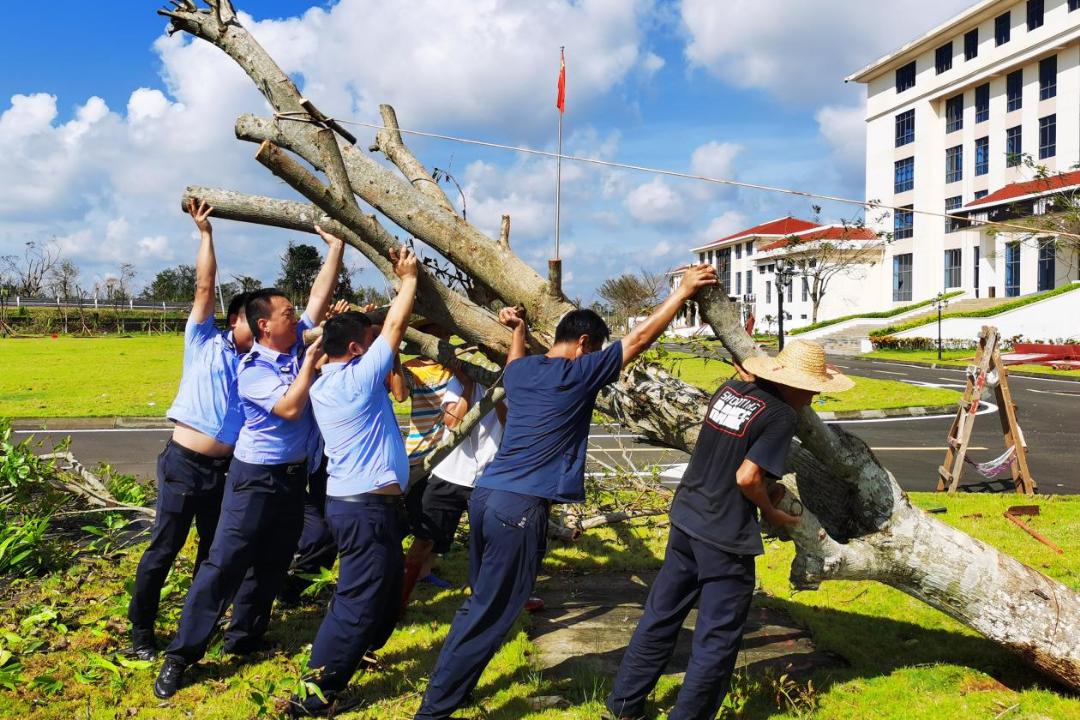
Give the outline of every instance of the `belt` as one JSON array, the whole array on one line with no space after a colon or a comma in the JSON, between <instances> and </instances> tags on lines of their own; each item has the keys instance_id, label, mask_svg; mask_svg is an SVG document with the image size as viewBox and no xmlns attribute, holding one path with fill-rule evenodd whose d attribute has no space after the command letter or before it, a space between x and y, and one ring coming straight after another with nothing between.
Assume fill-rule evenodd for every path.
<instances>
[{"instance_id":1,"label":"belt","mask_svg":"<svg viewBox=\"0 0 1080 720\"><path fill-rule=\"evenodd\" d=\"M397 504L403 502L404 495L391 495L376 493L360 493L343 496L327 496L327 501L336 501L352 503L371 504Z\"/></svg>"},{"instance_id":2,"label":"belt","mask_svg":"<svg viewBox=\"0 0 1080 720\"><path fill-rule=\"evenodd\" d=\"M227 468L232 459L232 455L221 457L214 457L203 454L185 447L170 439L167 443L168 447L176 451L183 456L195 462L200 465L216 469Z\"/></svg>"}]
</instances>

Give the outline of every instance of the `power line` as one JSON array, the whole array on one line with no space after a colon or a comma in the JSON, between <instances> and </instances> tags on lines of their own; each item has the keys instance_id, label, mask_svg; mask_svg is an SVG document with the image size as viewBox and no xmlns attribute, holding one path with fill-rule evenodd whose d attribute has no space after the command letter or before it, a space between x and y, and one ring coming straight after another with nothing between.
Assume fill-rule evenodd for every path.
<instances>
[{"instance_id":1,"label":"power line","mask_svg":"<svg viewBox=\"0 0 1080 720\"><path fill-rule=\"evenodd\" d=\"M394 132L428 138L509 151L553 159L560 159L613 168L624 169L721 185L784 194L857 206L870 210L877 209L888 210L970 222L970 217L920 209L894 206L875 201L859 200L814 192L687 173L673 170L619 162L584 156L571 155L525 147L431 132L405 129L352 120L334 119L340 124ZM1054 230L1042 230L1015 223L985 220L980 223L986 226L994 226L1032 233L1044 232L1080 240L1080 234ZM275 113L276 118L302 122L313 122L306 112L290 113Z\"/></svg>"}]
</instances>

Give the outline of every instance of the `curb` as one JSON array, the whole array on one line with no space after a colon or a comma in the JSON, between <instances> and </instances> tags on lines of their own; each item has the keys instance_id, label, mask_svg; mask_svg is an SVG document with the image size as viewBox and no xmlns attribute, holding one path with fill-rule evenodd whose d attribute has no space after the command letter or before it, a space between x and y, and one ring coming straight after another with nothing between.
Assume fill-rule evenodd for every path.
<instances>
[{"instance_id":1,"label":"curb","mask_svg":"<svg viewBox=\"0 0 1080 720\"><path fill-rule=\"evenodd\" d=\"M932 362L926 362L915 360L905 360L868 357L862 355L844 356L846 357L879 364L894 364L899 363L934 369L962 369L966 366ZM1057 376L1046 373L1040 373L1028 371L1007 369L1010 376L1027 377L1039 379L1050 379L1071 382L1080 382L1080 376Z\"/></svg>"},{"instance_id":2,"label":"curb","mask_svg":"<svg viewBox=\"0 0 1080 720\"><path fill-rule=\"evenodd\" d=\"M955 414L957 408L956 404L936 406L917 406L913 407L871 410L832 411L816 412L822 421L848 420L863 420L908 417L920 417L934 415L950 415Z\"/></svg>"},{"instance_id":3,"label":"curb","mask_svg":"<svg viewBox=\"0 0 1080 720\"><path fill-rule=\"evenodd\" d=\"M119 417L75 417L41 418L12 418L10 422L12 429L18 431L32 430L51 431L81 430L122 429L169 429L173 428L173 423L164 417L117 416Z\"/></svg>"}]
</instances>

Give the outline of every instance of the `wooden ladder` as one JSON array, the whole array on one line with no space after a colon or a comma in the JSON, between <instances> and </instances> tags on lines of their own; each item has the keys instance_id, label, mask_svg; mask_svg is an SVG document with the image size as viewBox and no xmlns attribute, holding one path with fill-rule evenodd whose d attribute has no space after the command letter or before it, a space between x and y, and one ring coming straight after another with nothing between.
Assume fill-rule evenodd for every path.
<instances>
[{"instance_id":1,"label":"wooden ladder","mask_svg":"<svg viewBox=\"0 0 1080 720\"><path fill-rule=\"evenodd\" d=\"M952 495L958 487L983 391L993 372L998 381L993 385L1006 449L1014 448L1014 457L1010 465L1015 492L1033 495L1037 487L1027 464L1026 444L1016 419L1016 408L1008 384L1008 372L1000 357L998 330L992 326L982 326L974 364L967 368L967 383L959 408L948 433L946 455L939 472L938 491L947 490Z\"/></svg>"}]
</instances>

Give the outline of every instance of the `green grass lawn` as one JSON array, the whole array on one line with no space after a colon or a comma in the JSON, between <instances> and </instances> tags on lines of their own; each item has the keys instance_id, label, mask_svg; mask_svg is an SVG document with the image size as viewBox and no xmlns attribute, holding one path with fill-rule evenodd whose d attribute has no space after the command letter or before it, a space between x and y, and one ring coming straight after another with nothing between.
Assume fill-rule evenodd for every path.
<instances>
[{"instance_id":1,"label":"green grass lawn","mask_svg":"<svg viewBox=\"0 0 1080 720\"><path fill-rule=\"evenodd\" d=\"M815 410L832 412L854 410L887 409L915 406L942 406L956 404L962 395L952 389L922 387L894 381L852 376L856 384L851 390L841 393L819 395L814 402ZM668 352L662 361L676 376L711 393L722 382L734 375L734 368L729 364L719 360L707 359L680 352Z\"/></svg>"},{"instance_id":2,"label":"green grass lawn","mask_svg":"<svg viewBox=\"0 0 1080 720\"><path fill-rule=\"evenodd\" d=\"M147 336L60 337L0 339L0 417L77 417L164 416L176 393L182 369L183 351L183 336L177 333ZM408 415L409 403L394 406L398 415Z\"/></svg>"},{"instance_id":3,"label":"green grass lawn","mask_svg":"<svg viewBox=\"0 0 1080 720\"><path fill-rule=\"evenodd\" d=\"M810 631L819 648L841 655L847 663L815 672L808 683L785 684L764 676L738 676L724 718L854 720L874 719L1017 718L1061 720L1080 717L1080 698L1056 692L1016 658L937 611L885 585L865 582L829 582L816 591L792 592L786 579L793 551L789 544L771 540L758 564L758 585L768 596L762 601L783 608ZM104 557L85 555L45 579L0 585L0 717L33 719L106 718L251 718L260 713L259 695L282 699L291 692L322 614L322 607L305 607L276 614L269 636L281 649L245 660L221 654L219 641L175 698L163 703L152 696L151 687L158 665L122 661L116 652L126 644L127 584L143 545ZM461 710L460 717L493 720L597 720L611 677L553 678L534 671L530 658L535 649L527 635L527 618L523 617L484 675L475 696L479 705ZM421 585L413 609L380 654L383 669L356 676L354 684L369 704L340 717L371 720L412 718L453 613L465 595L461 589L439 591ZM1067 551L1059 557L1000 517L1006 507L1017 502L1015 496L947 496L920 493L914 500L922 507L945 506L947 513L938 517L1006 551L1073 588L1080 588L1080 498L1035 498L1043 513L1031 523ZM657 568L667 534L663 516L591 531L575 544L553 543L545 563L545 573L636 572ZM165 596L160 631L165 640L173 634L195 548L189 543ZM461 586L467 577L466 553L458 548L447 557L440 574ZM661 718L673 702L678 684L664 677L652 698ZM558 694L570 704L566 709L533 710L529 697ZM793 705L780 696L781 687L798 700Z\"/></svg>"},{"instance_id":4,"label":"green grass lawn","mask_svg":"<svg viewBox=\"0 0 1080 720\"><path fill-rule=\"evenodd\" d=\"M860 357L894 360L900 362L938 363L938 364L964 367L972 363L975 350L943 350L942 359L938 360L936 350L925 351L919 350L875 350ZM1036 373L1053 377L1080 377L1080 370L1056 370L1052 368L1035 364L1008 365L1008 370L1016 370Z\"/></svg>"},{"instance_id":5,"label":"green grass lawn","mask_svg":"<svg viewBox=\"0 0 1080 720\"><path fill-rule=\"evenodd\" d=\"M180 334L145 336L74 337L10 339L0 340L0 417L77 417L164 416L176 392L181 373L183 344ZM960 395L953 390L918 387L899 382L856 377L856 388L843 394L819 396L814 408L825 411L947 405L956 402ZM707 360L684 353L671 352L664 361L681 378L710 392L733 373L731 366L718 360ZM408 416L409 402L394 405L398 416Z\"/></svg>"}]
</instances>

